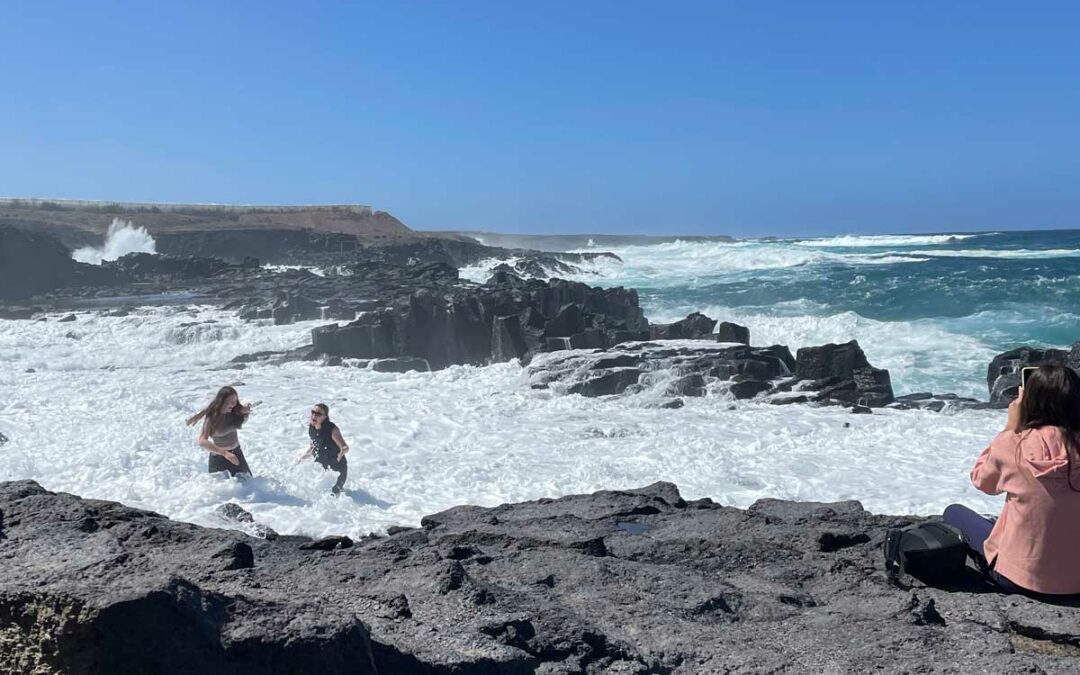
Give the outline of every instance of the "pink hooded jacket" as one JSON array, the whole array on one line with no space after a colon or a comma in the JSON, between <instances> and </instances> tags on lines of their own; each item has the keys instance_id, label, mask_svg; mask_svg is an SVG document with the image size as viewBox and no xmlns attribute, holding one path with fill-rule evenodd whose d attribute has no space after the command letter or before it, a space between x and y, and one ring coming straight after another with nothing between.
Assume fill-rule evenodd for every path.
<instances>
[{"instance_id":1,"label":"pink hooded jacket","mask_svg":"<svg viewBox=\"0 0 1080 675\"><path fill-rule=\"evenodd\" d=\"M1070 489L1067 479L1070 464L1063 434L1058 427L1046 426L1017 433L1009 430L999 433L979 457L971 473L971 480L979 490L992 495L1007 493L1006 503L984 546L986 558L998 573L1025 589L1048 594L1080 594L1080 493ZM1071 466L1073 486L1080 489L1080 464L1074 456Z\"/></svg>"}]
</instances>

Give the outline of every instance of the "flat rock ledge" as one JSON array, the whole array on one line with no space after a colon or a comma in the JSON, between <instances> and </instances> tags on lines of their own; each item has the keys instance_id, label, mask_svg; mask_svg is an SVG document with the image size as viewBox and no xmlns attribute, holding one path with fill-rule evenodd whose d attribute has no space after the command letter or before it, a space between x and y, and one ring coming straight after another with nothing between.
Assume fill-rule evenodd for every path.
<instances>
[{"instance_id":1,"label":"flat rock ledge","mask_svg":"<svg viewBox=\"0 0 1080 675\"><path fill-rule=\"evenodd\" d=\"M316 542L300 537L254 538L237 531L199 527L114 503L47 491L32 481L0 483L0 673L216 673L545 674L592 673L693 675L716 673L1080 673L1080 607L999 594L982 585L974 573L957 589L932 589L906 577L895 584L883 573L880 547L886 528L914 522L916 518L868 514L855 500L828 504L762 500L745 510L717 505L710 500L685 501L672 483L486 508L461 506L424 518L420 528L391 528L392 535L352 541L341 537Z\"/></svg>"}]
</instances>

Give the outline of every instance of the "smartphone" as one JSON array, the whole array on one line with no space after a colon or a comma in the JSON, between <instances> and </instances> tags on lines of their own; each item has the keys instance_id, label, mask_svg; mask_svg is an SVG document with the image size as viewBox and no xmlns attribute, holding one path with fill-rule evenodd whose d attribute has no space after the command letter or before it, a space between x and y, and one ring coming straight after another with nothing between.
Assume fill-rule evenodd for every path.
<instances>
[{"instance_id":1,"label":"smartphone","mask_svg":"<svg viewBox=\"0 0 1080 675\"><path fill-rule=\"evenodd\" d=\"M1028 377L1034 372L1038 370L1037 366L1033 367L1023 367L1021 370L1021 382L1020 386L1026 388Z\"/></svg>"}]
</instances>

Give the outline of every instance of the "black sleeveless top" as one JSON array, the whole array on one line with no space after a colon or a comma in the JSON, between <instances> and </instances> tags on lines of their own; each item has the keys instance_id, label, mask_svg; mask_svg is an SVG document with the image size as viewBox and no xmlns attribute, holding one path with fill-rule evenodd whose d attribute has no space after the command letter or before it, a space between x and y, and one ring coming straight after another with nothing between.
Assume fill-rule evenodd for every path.
<instances>
[{"instance_id":1,"label":"black sleeveless top","mask_svg":"<svg viewBox=\"0 0 1080 675\"><path fill-rule=\"evenodd\" d=\"M317 458L336 458L339 449L332 438L333 431L337 429L336 425L326 419L318 430L314 425L309 425L309 435Z\"/></svg>"}]
</instances>

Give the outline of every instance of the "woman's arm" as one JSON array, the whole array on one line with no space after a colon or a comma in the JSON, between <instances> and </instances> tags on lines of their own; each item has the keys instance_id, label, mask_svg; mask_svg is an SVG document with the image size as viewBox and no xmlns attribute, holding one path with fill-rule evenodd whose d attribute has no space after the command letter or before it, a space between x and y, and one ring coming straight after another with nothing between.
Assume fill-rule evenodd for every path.
<instances>
[{"instance_id":1,"label":"woman's arm","mask_svg":"<svg viewBox=\"0 0 1080 675\"><path fill-rule=\"evenodd\" d=\"M336 460L341 461L347 453L350 447L345 442L340 432L339 428L335 427L331 434L332 439L339 448L339 452Z\"/></svg>"},{"instance_id":2,"label":"woman's arm","mask_svg":"<svg viewBox=\"0 0 1080 675\"><path fill-rule=\"evenodd\" d=\"M999 444L999 439L1006 434L1014 433L1007 430L1000 433L982 453L977 460L970 474L972 484L982 492L992 495L998 495L1004 491L1000 484L1002 475L1002 466L999 453L995 451L995 446Z\"/></svg>"},{"instance_id":3,"label":"woman's arm","mask_svg":"<svg viewBox=\"0 0 1080 675\"><path fill-rule=\"evenodd\" d=\"M234 465L239 465L239 460L232 451L223 449L214 444L210 438L210 419L205 418L198 440L199 446L207 450L208 452L222 456Z\"/></svg>"}]
</instances>

